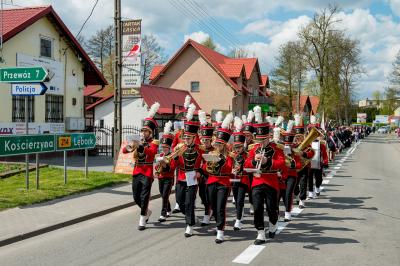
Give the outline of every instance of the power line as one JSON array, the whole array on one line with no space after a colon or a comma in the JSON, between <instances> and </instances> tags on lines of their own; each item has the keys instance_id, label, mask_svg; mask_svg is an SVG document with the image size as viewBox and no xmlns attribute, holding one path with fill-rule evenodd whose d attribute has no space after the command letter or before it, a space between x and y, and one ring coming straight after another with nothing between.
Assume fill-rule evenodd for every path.
<instances>
[{"instance_id":1,"label":"power line","mask_svg":"<svg viewBox=\"0 0 400 266\"><path fill-rule=\"evenodd\" d=\"M92 15L97 5L99 0L95 0L95 2L88 17L86 19L82 25L76 36L77 39L78 37L86 24Z\"/></svg>"}]
</instances>

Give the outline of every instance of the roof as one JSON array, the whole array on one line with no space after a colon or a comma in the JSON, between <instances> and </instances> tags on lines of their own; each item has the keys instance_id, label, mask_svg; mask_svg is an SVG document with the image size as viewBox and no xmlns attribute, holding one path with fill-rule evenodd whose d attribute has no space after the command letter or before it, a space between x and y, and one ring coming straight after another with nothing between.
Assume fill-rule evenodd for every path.
<instances>
[{"instance_id":1,"label":"roof","mask_svg":"<svg viewBox=\"0 0 400 266\"><path fill-rule=\"evenodd\" d=\"M83 60L81 61L87 64L84 73L84 85L103 85L108 84L106 80L88 55L55 11L52 6L38 6L36 7L28 7L20 8L4 9L2 13L3 19L3 42L6 42L16 35L24 30L42 18L46 17L55 25L59 32L65 35L70 42L70 44L78 53Z\"/></svg>"},{"instance_id":2,"label":"roof","mask_svg":"<svg viewBox=\"0 0 400 266\"><path fill-rule=\"evenodd\" d=\"M156 102L160 102L160 107L157 114L174 114L173 106L175 103L175 113L178 114L184 110L183 104L187 95L192 96L188 91L168 88L152 85L142 84L140 90L140 94L146 104L149 106ZM113 91L103 92L105 97L86 107L86 110L89 110L102 103L107 101L113 97ZM200 107L193 97L191 102L196 105L196 109L199 111Z\"/></svg>"},{"instance_id":3,"label":"roof","mask_svg":"<svg viewBox=\"0 0 400 266\"><path fill-rule=\"evenodd\" d=\"M189 46L193 47L216 71L235 91L239 92L243 88L240 88L232 78L236 78L239 77L243 67L244 67L246 79L250 79L253 70L255 66L259 72L258 58L231 58L217 52L213 50L190 39L189 39L168 62L166 65L154 67L151 73L150 77L151 83L154 83L168 68L180 55L185 49ZM261 77L259 77L259 81L261 84Z\"/></svg>"},{"instance_id":4,"label":"roof","mask_svg":"<svg viewBox=\"0 0 400 266\"><path fill-rule=\"evenodd\" d=\"M316 114L319 106L320 100L321 99L317 96L309 96L312 108L314 114Z\"/></svg>"},{"instance_id":5,"label":"roof","mask_svg":"<svg viewBox=\"0 0 400 266\"><path fill-rule=\"evenodd\" d=\"M261 79L262 81L260 86L265 87L267 87L269 79L268 75L261 75Z\"/></svg>"},{"instance_id":6,"label":"roof","mask_svg":"<svg viewBox=\"0 0 400 266\"><path fill-rule=\"evenodd\" d=\"M300 109L303 110L309 98L313 114L316 114L318 109L319 105L320 98L318 96L300 95ZM293 113L296 113L297 111L297 97L294 98L292 104L293 108Z\"/></svg>"},{"instance_id":7,"label":"roof","mask_svg":"<svg viewBox=\"0 0 400 266\"><path fill-rule=\"evenodd\" d=\"M84 96L91 96L101 90L102 90L102 86L96 85L89 85L84 87Z\"/></svg>"}]
</instances>

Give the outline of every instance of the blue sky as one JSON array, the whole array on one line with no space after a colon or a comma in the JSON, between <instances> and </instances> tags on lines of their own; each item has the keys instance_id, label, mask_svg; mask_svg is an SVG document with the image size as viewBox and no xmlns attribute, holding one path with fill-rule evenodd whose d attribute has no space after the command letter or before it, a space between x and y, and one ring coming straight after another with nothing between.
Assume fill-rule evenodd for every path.
<instances>
[{"instance_id":1,"label":"blue sky","mask_svg":"<svg viewBox=\"0 0 400 266\"><path fill-rule=\"evenodd\" d=\"M349 36L360 41L362 61L366 74L361 77L357 83L358 98L371 97L371 93L376 90L383 90L388 84L388 78L394 57L400 49L400 0L340 0L334 1L312 0L290 0L284 1L266 0L147 0L122 0L123 18L143 18L143 34L154 34L164 48L167 55L172 56L188 37L200 41L210 36L216 41L218 49L223 53L229 52L232 47L242 47L259 58L262 72L269 73L275 65L275 60L279 47L286 42L297 38L297 31L302 25L306 25L316 11L336 2L341 7L341 11L338 15L341 21L339 27L346 29ZM76 33L90 12L95 0L82 1L78 0L13 0L14 5L25 6L51 4L73 33ZM86 37L90 37L95 31L113 23L113 1L107 0L99 0L97 7L82 33Z\"/></svg>"}]
</instances>

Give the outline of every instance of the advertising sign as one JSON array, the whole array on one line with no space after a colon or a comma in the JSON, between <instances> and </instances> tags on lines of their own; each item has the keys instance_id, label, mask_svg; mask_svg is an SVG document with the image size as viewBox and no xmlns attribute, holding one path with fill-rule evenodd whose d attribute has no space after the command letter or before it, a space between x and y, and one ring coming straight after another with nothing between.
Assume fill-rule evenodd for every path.
<instances>
[{"instance_id":1,"label":"advertising sign","mask_svg":"<svg viewBox=\"0 0 400 266\"><path fill-rule=\"evenodd\" d=\"M385 123L387 124L388 122L389 116L387 115L376 115L374 123Z\"/></svg>"},{"instance_id":2,"label":"advertising sign","mask_svg":"<svg viewBox=\"0 0 400 266\"><path fill-rule=\"evenodd\" d=\"M64 95L64 67L63 63L50 59L40 57L35 57L27 55L21 53L17 53L17 67L33 67L40 66L44 68L48 72L49 82L44 83L48 89L46 93L47 94Z\"/></svg>"},{"instance_id":3,"label":"advertising sign","mask_svg":"<svg viewBox=\"0 0 400 266\"><path fill-rule=\"evenodd\" d=\"M129 92L133 88L140 88L141 84L141 20L128 20L126 21L122 21L122 72L121 76L122 80L121 82L122 94L123 97L132 96L136 95L130 95ZM124 93L124 89L128 89L128 92Z\"/></svg>"},{"instance_id":4,"label":"advertising sign","mask_svg":"<svg viewBox=\"0 0 400 266\"><path fill-rule=\"evenodd\" d=\"M357 113L357 123L366 123L367 115L366 113Z\"/></svg>"},{"instance_id":5,"label":"advertising sign","mask_svg":"<svg viewBox=\"0 0 400 266\"><path fill-rule=\"evenodd\" d=\"M28 133L29 134L38 134L59 133L64 133L65 131L65 127L64 123L29 123L28 128L29 128ZM0 123L0 135L22 135L26 133L25 124L24 122L13 122L11 123Z\"/></svg>"}]
</instances>

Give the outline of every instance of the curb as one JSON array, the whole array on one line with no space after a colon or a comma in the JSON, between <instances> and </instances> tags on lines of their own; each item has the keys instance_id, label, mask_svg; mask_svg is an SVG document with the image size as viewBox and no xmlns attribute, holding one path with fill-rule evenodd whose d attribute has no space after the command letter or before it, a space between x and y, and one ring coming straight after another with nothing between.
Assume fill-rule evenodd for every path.
<instances>
[{"instance_id":1,"label":"curb","mask_svg":"<svg viewBox=\"0 0 400 266\"><path fill-rule=\"evenodd\" d=\"M0 179L6 178L17 174L24 173L25 173L26 169L21 169L19 170L13 170L0 174ZM29 168L29 172L35 171L36 169L36 165L30 164ZM50 166L47 164L40 164L39 166L39 170L41 168L46 168Z\"/></svg>"},{"instance_id":2,"label":"curb","mask_svg":"<svg viewBox=\"0 0 400 266\"><path fill-rule=\"evenodd\" d=\"M79 217L63 222L32 231L8 238L0 241L0 247L8 245L21 241L37 236L53 231L69 226L83 222L89 220L102 216L109 214L116 211L117 211L137 205L133 202L123 204L107 209L86 215ZM152 196L151 195L150 200L161 198L161 194L156 195ZM170 194L176 193L174 189Z\"/></svg>"}]
</instances>

